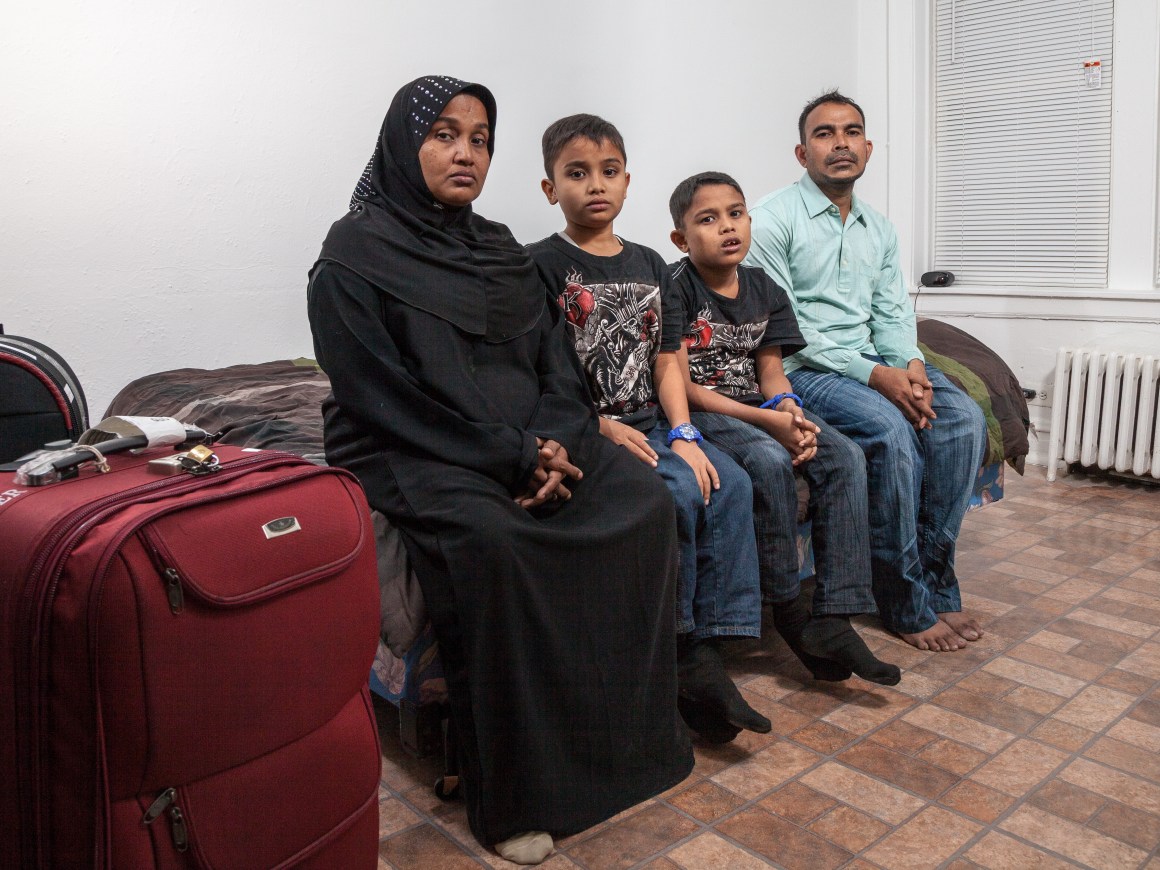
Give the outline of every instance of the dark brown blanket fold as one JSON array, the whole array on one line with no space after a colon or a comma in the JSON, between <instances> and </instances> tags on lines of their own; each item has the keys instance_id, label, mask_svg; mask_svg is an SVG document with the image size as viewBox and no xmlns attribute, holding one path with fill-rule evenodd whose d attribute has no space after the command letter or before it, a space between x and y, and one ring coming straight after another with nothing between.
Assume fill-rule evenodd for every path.
<instances>
[{"instance_id":1,"label":"dark brown blanket fold","mask_svg":"<svg viewBox=\"0 0 1160 870\"><path fill-rule=\"evenodd\" d=\"M1007 460L1018 473L1023 474L1026 455L1029 451L1028 432L1030 421L1026 400L1016 377L1003 360L982 342L962 330L937 320L919 318L917 326L919 343L925 353L933 350L933 357L928 360L979 403L988 419L989 434L998 430L1002 445L993 445L988 462ZM986 395L980 395L980 383Z\"/></svg>"},{"instance_id":2,"label":"dark brown blanket fold","mask_svg":"<svg viewBox=\"0 0 1160 870\"><path fill-rule=\"evenodd\" d=\"M256 365L239 365L213 370L188 368L154 374L135 380L122 389L113 400L105 415L170 416L221 434L218 443L291 452L324 465L321 404L330 391L328 378L311 362L275 361Z\"/></svg>"}]
</instances>

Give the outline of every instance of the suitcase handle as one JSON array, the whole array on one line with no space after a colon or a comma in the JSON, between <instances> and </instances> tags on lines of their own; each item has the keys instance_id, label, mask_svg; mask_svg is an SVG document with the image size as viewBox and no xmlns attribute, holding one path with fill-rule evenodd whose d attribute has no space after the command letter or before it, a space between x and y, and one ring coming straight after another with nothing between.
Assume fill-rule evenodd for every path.
<instances>
[{"instance_id":1,"label":"suitcase handle","mask_svg":"<svg viewBox=\"0 0 1160 870\"><path fill-rule=\"evenodd\" d=\"M143 434L110 439L95 445L87 445L31 456L17 471L16 483L29 486L41 486L58 482L71 476L67 472L89 461L95 461L99 469L107 471L108 467L104 460L104 456L148 446L148 437ZM185 440L174 446L175 451L212 441L211 436L199 427L186 425L185 430Z\"/></svg>"}]
</instances>

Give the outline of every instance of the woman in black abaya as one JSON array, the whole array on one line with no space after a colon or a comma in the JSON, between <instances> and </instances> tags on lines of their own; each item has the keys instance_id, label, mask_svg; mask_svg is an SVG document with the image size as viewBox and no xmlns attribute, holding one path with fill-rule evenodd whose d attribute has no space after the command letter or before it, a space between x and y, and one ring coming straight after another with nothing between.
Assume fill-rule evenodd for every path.
<instances>
[{"instance_id":1,"label":"woman in black abaya","mask_svg":"<svg viewBox=\"0 0 1160 870\"><path fill-rule=\"evenodd\" d=\"M471 828L480 841L519 861L543 860L554 837L575 833L679 782L692 768L691 750L676 708L674 615L675 519L667 490L657 474L600 435L559 321L530 260L504 226L483 219L470 208L485 180L494 145L496 105L488 89L446 77L425 77L403 88L395 97L347 215L333 225L310 276L309 309L317 357L332 381L333 395L325 405L327 459L358 474L370 502L402 530L439 639L458 734L463 785Z\"/></svg>"}]
</instances>

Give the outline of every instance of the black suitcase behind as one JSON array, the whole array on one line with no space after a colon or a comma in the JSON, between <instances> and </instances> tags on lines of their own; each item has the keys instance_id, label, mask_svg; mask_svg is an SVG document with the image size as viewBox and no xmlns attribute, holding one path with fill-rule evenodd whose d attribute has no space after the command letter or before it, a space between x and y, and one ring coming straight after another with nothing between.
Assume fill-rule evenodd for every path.
<instances>
[{"instance_id":1,"label":"black suitcase behind","mask_svg":"<svg viewBox=\"0 0 1160 870\"><path fill-rule=\"evenodd\" d=\"M73 371L61 356L45 345L31 339L4 335L0 327L0 462L8 462L49 442L60 440L75 441L88 427L88 409L83 391Z\"/></svg>"}]
</instances>

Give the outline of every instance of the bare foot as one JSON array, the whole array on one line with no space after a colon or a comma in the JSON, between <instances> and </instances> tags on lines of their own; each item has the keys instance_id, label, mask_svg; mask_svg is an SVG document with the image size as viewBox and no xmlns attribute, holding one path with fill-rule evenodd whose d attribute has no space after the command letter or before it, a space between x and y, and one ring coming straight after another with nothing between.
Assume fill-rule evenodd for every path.
<instances>
[{"instance_id":1,"label":"bare foot","mask_svg":"<svg viewBox=\"0 0 1160 870\"><path fill-rule=\"evenodd\" d=\"M944 612L938 614L939 619L945 623L961 637L968 641L975 641L982 637L984 632L981 626L974 618L963 612Z\"/></svg>"},{"instance_id":2,"label":"bare foot","mask_svg":"<svg viewBox=\"0 0 1160 870\"><path fill-rule=\"evenodd\" d=\"M936 651L954 651L966 647L966 640L941 619L936 621L934 625L923 631L911 634L905 633L898 633L902 639L921 650Z\"/></svg>"}]
</instances>

